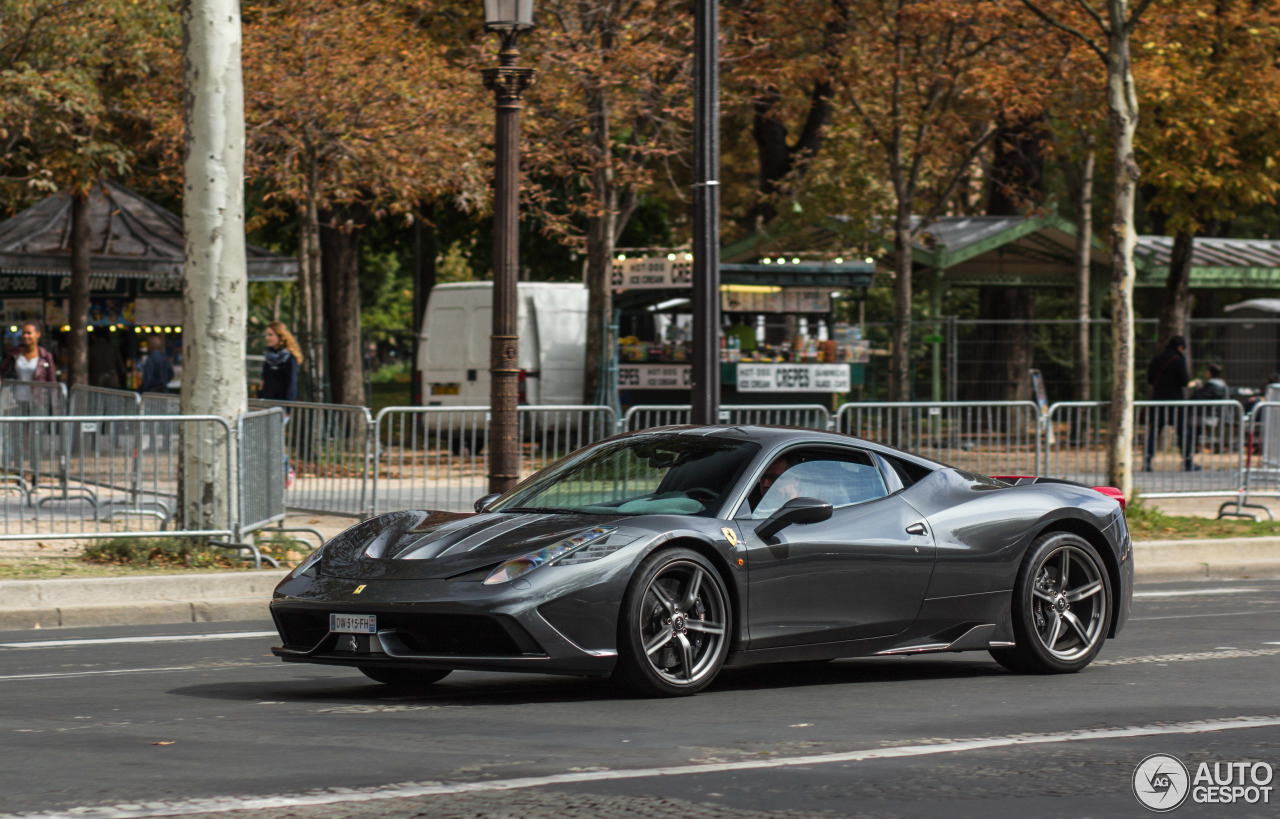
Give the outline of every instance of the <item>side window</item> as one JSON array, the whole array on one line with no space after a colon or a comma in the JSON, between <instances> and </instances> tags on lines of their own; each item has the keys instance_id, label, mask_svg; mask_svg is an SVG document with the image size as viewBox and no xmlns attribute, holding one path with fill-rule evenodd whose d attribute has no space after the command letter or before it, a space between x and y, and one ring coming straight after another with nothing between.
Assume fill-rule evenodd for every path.
<instances>
[{"instance_id":1,"label":"side window","mask_svg":"<svg viewBox=\"0 0 1280 819\"><path fill-rule=\"evenodd\" d=\"M753 519L765 518L789 500L796 497L811 497L826 501L838 508L881 498L889 494L882 473L866 453L850 451L839 452L810 450L783 454L767 468L758 485L749 497Z\"/></svg>"}]
</instances>

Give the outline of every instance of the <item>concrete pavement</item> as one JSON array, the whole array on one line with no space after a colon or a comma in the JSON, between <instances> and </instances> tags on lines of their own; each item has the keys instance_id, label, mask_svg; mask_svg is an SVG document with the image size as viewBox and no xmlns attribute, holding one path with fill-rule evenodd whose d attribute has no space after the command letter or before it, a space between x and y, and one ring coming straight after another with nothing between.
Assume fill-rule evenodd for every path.
<instances>
[{"instance_id":1,"label":"concrete pavement","mask_svg":"<svg viewBox=\"0 0 1280 819\"><path fill-rule=\"evenodd\" d=\"M86 579L19 580L0 581L0 630L100 625L132 625L267 619L270 593L287 571L269 570ZM1193 540L1141 542L1135 544L1135 568L1138 581L1262 578L1280 578L1280 537L1226 540Z\"/></svg>"}]
</instances>

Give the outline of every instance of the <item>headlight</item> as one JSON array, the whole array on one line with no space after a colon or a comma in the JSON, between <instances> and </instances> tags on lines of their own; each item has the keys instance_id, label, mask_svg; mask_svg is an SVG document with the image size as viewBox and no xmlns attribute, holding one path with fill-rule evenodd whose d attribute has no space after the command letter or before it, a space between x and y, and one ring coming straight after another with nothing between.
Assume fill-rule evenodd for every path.
<instances>
[{"instance_id":1,"label":"headlight","mask_svg":"<svg viewBox=\"0 0 1280 819\"><path fill-rule=\"evenodd\" d=\"M542 565L553 563L612 533L618 527L608 526L593 528L564 539L537 551L505 562L496 568L484 581L487 586L511 581Z\"/></svg>"}]
</instances>

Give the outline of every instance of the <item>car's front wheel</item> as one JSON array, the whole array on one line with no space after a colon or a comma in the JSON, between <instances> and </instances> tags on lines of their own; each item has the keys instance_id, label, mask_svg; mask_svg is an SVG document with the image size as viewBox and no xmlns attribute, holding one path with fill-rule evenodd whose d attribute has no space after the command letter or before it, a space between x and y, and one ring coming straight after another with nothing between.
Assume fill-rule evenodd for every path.
<instances>
[{"instance_id":1,"label":"car's front wheel","mask_svg":"<svg viewBox=\"0 0 1280 819\"><path fill-rule=\"evenodd\" d=\"M367 677L377 682L400 688L421 688L436 683L452 672L446 669L390 668L375 666L360 666L359 670Z\"/></svg>"},{"instance_id":2,"label":"car's front wheel","mask_svg":"<svg viewBox=\"0 0 1280 819\"><path fill-rule=\"evenodd\" d=\"M1109 576L1095 548L1077 534L1058 532L1041 536L1032 545L1019 572L1012 598L1012 620L1016 643L1014 647L991 650L991 654L1002 666L1019 673L1065 673L1079 671L1093 661L1104 643L1109 625L1111 590Z\"/></svg>"},{"instance_id":3,"label":"car's front wheel","mask_svg":"<svg viewBox=\"0 0 1280 819\"><path fill-rule=\"evenodd\" d=\"M731 612L723 579L707 559L690 549L674 548L652 554L638 568L624 596L619 621L617 674L621 681L639 693L649 696L680 696L696 693L711 683L724 663L730 642Z\"/></svg>"}]
</instances>

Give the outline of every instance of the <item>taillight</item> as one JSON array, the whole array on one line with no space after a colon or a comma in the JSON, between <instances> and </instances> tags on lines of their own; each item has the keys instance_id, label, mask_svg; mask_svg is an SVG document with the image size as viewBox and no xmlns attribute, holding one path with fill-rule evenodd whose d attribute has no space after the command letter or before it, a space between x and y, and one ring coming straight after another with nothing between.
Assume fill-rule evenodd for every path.
<instances>
[{"instance_id":1,"label":"taillight","mask_svg":"<svg viewBox=\"0 0 1280 819\"><path fill-rule=\"evenodd\" d=\"M1126 500L1121 490L1115 487L1105 486L1091 487L1101 493L1116 500L1123 511L1126 507Z\"/></svg>"}]
</instances>

